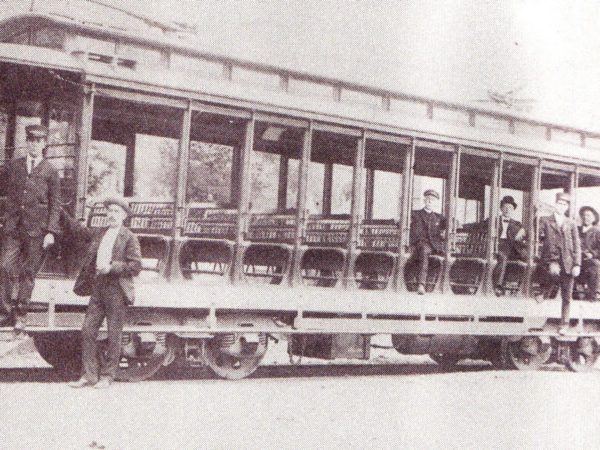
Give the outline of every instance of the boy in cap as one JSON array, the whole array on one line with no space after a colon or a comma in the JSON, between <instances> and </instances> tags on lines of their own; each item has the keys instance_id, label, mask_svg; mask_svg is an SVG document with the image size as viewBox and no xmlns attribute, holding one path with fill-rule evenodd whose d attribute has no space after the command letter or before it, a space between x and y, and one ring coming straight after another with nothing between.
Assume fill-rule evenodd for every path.
<instances>
[{"instance_id":1,"label":"boy in cap","mask_svg":"<svg viewBox=\"0 0 600 450\"><path fill-rule=\"evenodd\" d=\"M520 222L512 218L517 205L513 197L509 195L503 197L500 203L501 214L499 219L498 238L498 262L494 270L494 276L495 292L497 296L504 295L504 282L508 260L525 260L526 256L525 230Z\"/></svg>"},{"instance_id":2,"label":"boy in cap","mask_svg":"<svg viewBox=\"0 0 600 450\"><path fill-rule=\"evenodd\" d=\"M596 301L600 300L600 230L597 226L599 219L599 215L597 211L590 206L584 206L579 210L579 214L582 224L579 228L579 234L581 242L582 252L582 267L579 280L583 283L587 284L587 298Z\"/></svg>"},{"instance_id":3,"label":"boy in cap","mask_svg":"<svg viewBox=\"0 0 600 450\"><path fill-rule=\"evenodd\" d=\"M544 274L541 284L542 293L537 300L545 298L555 285L559 285L562 299L561 322L559 333L564 334L568 331L570 316L570 303L573 289L574 277L579 277L582 257L579 233L575 222L565 215L570 205L570 196L566 193L557 193L554 208L554 215L541 217L539 225L543 243L541 253L541 262L543 266Z\"/></svg>"},{"instance_id":4,"label":"boy in cap","mask_svg":"<svg viewBox=\"0 0 600 450\"><path fill-rule=\"evenodd\" d=\"M0 256L0 279L3 303L1 312L3 325L13 324L17 332L23 331L26 325L26 316L34 285L35 277L42 264L45 249L54 244L55 235L59 233L60 203L60 179L57 169L44 157L43 152L47 145L48 129L40 125L28 125L26 131L27 156L10 160L0 170L0 180L6 200L6 216Z\"/></svg>"},{"instance_id":5,"label":"boy in cap","mask_svg":"<svg viewBox=\"0 0 600 450\"><path fill-rule=\"evenodd\" d=\"M131 211L126 201L120 198L109 198L104 201L107 212L108 227L96 231L83 227L76 221L65 214L65 220L74 235L80 235L90 243L83 267L75 283L74 292L82 296L90 295L90 300L82 327L82 351L83 372L81 378L77 381L70 383L71 387L78 388L89 386L100 388L109 387L116 375L120 359L122 330L124 325L127 305L133 304L135 295L133 277L138 275L141 269L141 253L138 238L123 223ZM108 330L108 344L106 360L99 358L97 341L98 331L105 317Z\"/></svg>"},{"instance_id":6,"label":"boy in cap","mask_svg":"<svg viewBox=\"0 0 600 450\"><path fill-rule=\"evenodd\" d=\"M424 192L424 207L420 210L413 211L412 215L409 240L410 244L413 249L412 257L417 261L418 267L418 294L421 295L425 294L429 265L429 255L444 255L444 248L443 235L446 228L446 220L442 215L433 211L434 206L440 198L439 193L432 189L429 189Z\"/></svg>"}]
</instances>

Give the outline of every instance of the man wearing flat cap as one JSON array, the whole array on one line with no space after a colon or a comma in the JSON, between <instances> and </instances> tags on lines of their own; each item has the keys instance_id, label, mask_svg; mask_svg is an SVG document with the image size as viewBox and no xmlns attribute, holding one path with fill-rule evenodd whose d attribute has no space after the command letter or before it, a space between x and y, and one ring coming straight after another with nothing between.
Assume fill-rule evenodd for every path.
<instances>
[{"instance_id":1,"label":"man wearing flat cap","mask_svg":"<svg viewBox=\"0 0 600 450\"><path fill-rule=\"evenodd\" d=\"M537 297L538 301L548 297L549 292L558 284L560 288L562 303L560 333L565 335L568 331L570 316L570 305L575 277L580 275L582 256L579 232L574 221L565 215L569 208L571 200L569 194L560 192L556 194L554 213L550 216L541 217L539 222L540 234L542 239L541 262L543 269L543 276L541 282L542 293Z\"/></svg>"},{"instance_id":2,"label":"man wearing flat cap","mask_svg":"<svg viewBox=\"0 0 600 450\"><path fill-rule=\"evenodd\" d=\"M518 206L512 196L508 195L503 197L500 203L500 207L501 213L499 218L498 233L498 246L497 263L494 269L494 277L495 293L499 296L504 295L504 284L507 265L509 260L515 260L524 261L526 258L526 252L525 231L521 223L511 217Z\"/></svg>"},{"instance_id":3,"label":"man wearing flat cap","mask_svg":"<svg viewBox=\"0 0 600 450\"><path fill-rule=\"evenodd\" d=\"M579 234L581 242L582 252L582 264L581 273L578 281L587 285L586 297L591 300L600 301L600 230L597 226L599 219L599 215L597 211L590 206L584 206L579 210L579 214L582 224L579 228Z\"/></svg>"},{"instance_id":4,"label":"man wearing flat cap","mask_svg":"<svg viewBox=\"0 0 600 450\"><path fill-rule=\"evenodd\" d=\"M418 262L418 294L421 295L425 294L429 267L429 257L432 255L444 255L444 242L443 237L446 227L446 219L440 214L432 210L440 197L438 192L432 189L429 189L424 192L424 207L420 210L413 211L411 220L410 235L409 241L413 251L411 257Z\"/></svg>"},{"instance_id":5,"label":"man wearing flat cap","mask_svg":"<svg viewBox=\"0 0 600 450\"><path fill-rule=\"evenodd\" d=\"M0 170L0 184L6 199L6 218L3 231L2 248L0 255L0 279L3 303L2 313L4 325L13 323L16 331L22 331L26 324L26 314L33 290L35 277L42 264L45 249L54 244L55 235L59 233L60 201L60 180L57 169L42 155L47 144L48 129L40 125L31 125L26 127L27 156L11 160Z\"/></svg>"},{"instance_id":6,"label":"man wearing flat cap","mask_svg":"<svg viewBox=\"0 0 600 450\"><path fill-rule=\"evenodd\" d=\"M122 223L131 212L126 200L116 197L104 200L108 227L95 230L84 227L68 215L64 214L66 225L74 236L80 237L90 242L83 267L75 282L74 293L83 296L91 296L82 327L82 355L83 369L81 378L77 381L70 383L70 387L79 388L89 386L100 388L109 387L117 373L121 351L121 336L125 320L127 305L133 304L135 298L134 289L134 277L138 275L141 269L141 253L138 238ZM97 339L98 331L105 317L107 322L108 335L107 358L99 358Z\"/></svg>"}]
</instances>

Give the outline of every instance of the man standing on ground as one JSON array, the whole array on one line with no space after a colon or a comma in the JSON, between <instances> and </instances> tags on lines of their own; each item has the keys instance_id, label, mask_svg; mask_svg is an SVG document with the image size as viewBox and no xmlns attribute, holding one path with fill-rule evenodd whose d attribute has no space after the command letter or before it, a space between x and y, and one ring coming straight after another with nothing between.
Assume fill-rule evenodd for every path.
<instances>
[{"instance_id":1,"label":"man standing on ground","mask_svg":"<svg viewBox=\"0 0 600 450\"><path fill-rule=\"evenodd\" d=\"M546 297L555 285L559 285L562 299L561 322L559 333L564 334L568 332L570 316L570 305L573 289L574 277L579 276L582 256L579 234L576 223L565 215L570 205L570 196L566 193L557 193L554 207L555 211L553 215L540 218L540 234L543 240L541 255L541 262L543 266L544 274L541 284L542 293L537 299L539 301Z\"/></svg>"},{"instance_id":2,"label":"man standing on ground","mask_svg":"<svg viewBox=\"0 0 600 450\"><path fill-rule=\"evenodd\" d=\"M0 170L0 184L6 199L6 218L3 231L2 248L0 255L0 278L2 302L2 325L14 325L16 331L23 331L26 325L26 316L34 285L34 279L42 264L45 249L54 244L55 236L59 232L60 202L60 180L57 169L42 155L47 145L48 129L40 125L26 126L27 156L11 160Z\"/></svg>"},{"instance_id":3,"label":"man standing on ground","mask_svg":"<svg viewBox=\"0 0 600 450\"><path fill-rule=\"evenodd\" d=\"M587 285L587 293L586 297L591 300L600 301L600 230L597 226L599 219L599 214L595 209L589 206L585 206L580 209L579 214L583 224L579 228L579 233L582 249L582 267L580 277L580 281Z\"/></svg>"},{"instance_id":4,"label":"man standing on ground","mask_svg":"<svg viewBox=\"0 0 600 450\"><path fill-rule=\"evenodd\" d=\"M103 201L107 211L108 228L91 230L82 226L75 220L67 216L65 220L75 236L79 234L91 242L83 267L75 283L74 292L83 296L91 295L88 307L82 328L82 349L83 372L80 379L69 384L75 388L93 386L97 388L108 388L115 378L119 364L121 348L121 336L125 320L127 306L134 303L134 276L138 275L141 269L141 253L138 239L123 223L131 211L126 201L120 198L110 198ZM107 358L99 358L97 339L98 331L105 317L108 330Z\"/></svg>"},{"instance_id":5,"label":"man standing on ground","mask_svg":"<svg viewBox=\"0 0 600 450\"><path fill-rule=\"evenodd\" d=\"M417 261L418 267L418 294L422 295L426 293L426 288L429 266L429 255L444 255L444 246L443 237L446 227L446 220L442 215L433 211L435 204L440 198L439 193L432 189L429 189L424 192L424 208L413 212L411 221L410 234L410 244L413 250L412 257Z\"/></svg>"}]
</instances>

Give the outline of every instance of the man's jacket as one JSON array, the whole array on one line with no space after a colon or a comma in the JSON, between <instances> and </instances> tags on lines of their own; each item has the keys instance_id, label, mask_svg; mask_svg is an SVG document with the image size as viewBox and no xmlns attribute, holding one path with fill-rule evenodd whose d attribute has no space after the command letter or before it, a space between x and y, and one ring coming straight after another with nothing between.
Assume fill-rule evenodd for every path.
<instances>
[{"instance_id":1,"label":"man's jacket","mask_svg":"<svg viewBox=\"0 0 600 450\"><path fill-rule=\"evenodd\" d=\"M111 269L108 276L117 277L128 304L133 304L135 300L134 278L141 272L141 251L139 241L133 232L123 225L120 229L115 241L112 252ZM73 289L76 294L82 296L91 296L94 284L98 278L96 274L96 259L99 246L107 228L92 229L85 227L65 213L63 216L65 225L74 236L89 242L88 250L84 257L83 266L77 278Z\"/></svg>"},{"instance_id":2,"label":"man's jacket","mask_svg":"<svg viewBox=\"0 0 600 450\"><path fill-rule=\"evenodd\" d=\"M21 230L25 231L29 236L34 237L40 236L49 232L56 234L60 232L59 222L61 205L60 192L60 180L57 169L45 158L33 169L32 173L28 174L26 164L26 157L16 159L10 160L0 168L0 190L6 197L6 218L4 226L4 232L13 234Z\"/></svg>"},{"instance_id":3,"label":"man's jacket","mask_svg":"<svg viewBox=\"0 0 600 450\"><path fill-rule=\"evenodd\" d=\"M570 274L574 266L581 266L582 254L579 232L575 222L568 218L565 218L562 226L559 226L554 215L541 217L539 223L540 233L543 243L542 245L541 256L542 263L558 262L566 273Z\"/></svg>"}]
</instances>

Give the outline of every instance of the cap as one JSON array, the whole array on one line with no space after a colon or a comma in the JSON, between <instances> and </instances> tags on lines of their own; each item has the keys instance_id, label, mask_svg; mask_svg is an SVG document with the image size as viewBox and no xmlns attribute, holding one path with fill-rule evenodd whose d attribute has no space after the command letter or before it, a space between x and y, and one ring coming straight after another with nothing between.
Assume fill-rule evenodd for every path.
<instances>
[{"instance_id":1,"label":"cap","mask_svg":"<svg viewBox=\"0 0 600 450\"><path fill-rule=\"evenodd\" d=\"M25 127L25 131L27 136L40 137L47 138L49 133L49 132L48 128L42 125L29 125Z\"/></svg>"},{"instance_id":2,"label":"cap","mask_svg":"<svg viewBox=\"0 0 600 450\"><path fill-rule=\"evenodd\" d=\"M570 203L571 201L571 199L570 194L562 192L557 192L555 200L556 202L563 201Z\"/></svg>"},{"instance_id":3,"label":"cap","mask_svg":"<svg viewBox=\"0 0 600 450\"><path fill-rule=\"evenodd\" d=\"M132 211L128 203L125 199L118 197L107 197L103 202L104 206L107 207L112 204L116 205L120 207L125 211L128 216L132 214Z\"/></svg>"},{"instance_id":4,"label":"cap","mask_svg":"<svg viewBox=\"0 0 600 450\"><path fill-rule=\"evenodd\" d=\"M516 210L517 206L517 205L513 197L513 196L508 195L503 197L500 203L500 207L501 207L505 204L511 204Z\"/></svg>"},{"instance_id":5,"label":"cap","mask_svg":"<svg viewBox=\"0 0 600 450\"><path fill-rule=\"evenodd\" d=\"M584 206L580 208L579 212L579 216L583 218L583 213L584 215L585 211L591 211L595 218L593 224L596 225L600 220L600 216L599 214L593 207L589 206Z\"/></svg>"},{"instance_id":6,"label":"cap","mask_svg":"<svg viewBox=\"0 0 600 450\"><path fill-rule=\"evenodd\" d=\"M438 192L432 189L429 189L425 191L423 195L426 196L432 196L439 200L440 196Z\"/></svg>"}]
</instances>

